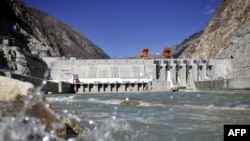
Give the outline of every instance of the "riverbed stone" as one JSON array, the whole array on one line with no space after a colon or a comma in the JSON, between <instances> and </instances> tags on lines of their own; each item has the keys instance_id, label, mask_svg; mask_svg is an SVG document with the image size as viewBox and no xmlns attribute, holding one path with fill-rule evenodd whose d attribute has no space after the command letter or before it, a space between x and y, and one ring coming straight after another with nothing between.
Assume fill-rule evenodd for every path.
<instances>
[{"instance_id":1,"label":"riverbed stone","mask_svg":"<svg viewBox=\"0 0 250 141\"><path fill-rule=\"evenodd\" d=\"M121 102L121 105L132 106L139 106L140 105L140 101L134 100L125 100Z\"/></svg>"},{"instance_id":2,"label":"riverbed stone","mask_svg":"<svg viewBox=\"0 0 250 141\"><path fill-rule=\"evenodd\" d=\"M35 88L33 84L27 82L23 82L18 80L13 79L1 76L0 77L0 101L13 101L18 96L25 96L29 94L34 92L35 90Z\"/></svg>"},{"instance_id":3,"label":"riverbed stone","mask_svg":"<svg viewBox=\"0 0 250 141\"><path fill-rule=\"evenodd\" d=\"M61 118L65 124L66 126L66 133L68 138L72 138L73 136L73 138L78 136L78 135L82 134L87 131L89 131L89 128L83 126L77 122L69 119L70 118L64 117L66 116L61 116Z\"/></svg>"},{"instance_id":4,"label":"riverbed stone","mask_svg":"<svg viewBox=\"0 0 250 141\"><path fill-rule=\"evenodd\" d=\"M34 100L34 98L25 105L25 100L27 100L27 97L23 96L22 97L18 97L18 100L16 100L9 102L1 102L1 104L5 106L3 107L0 106L1 113L3 117L11 117L9 118L20 116L20 111L23 111L22 116L27 117L34 117L41 120L42 123L44 124L45 128L44 130L47 132L52 132L50 131L54 130L56 135L61 138L67 140L65 139L77 137L79 135L89 130L88 128L83 126L79 123L70 119L65 116L60 115L56 114L54 110L52 109L51 108L51 104L47 102L45 98L42 99L44 100L37 100L39 101ZM55 125L59 125L55 127L54 128Z\"/></svg>"},{"instance_id":5,"label":"riverbed stone","mask_svg":"<svg viewBox=\"0 0 250 141\"><path fill-rule=\"evenodd\" d=\"M55 129L55 134L59 137L63 139L67 139L72 137L76 137L80 134L84 133L84 132L89 130L89 129L74 121L64 116L56 114L54 109L52 105L47 101L45 97L35 94L35 87L30 83L17 80L1 76L0 77L0 103L4 106L0 106L1 115L4 117L17 117L21 114L25 117L34 117L40 119L43 124L44 124L46 132L50 132ZM59 126L54 127L56 123Z\"/></svg>"},{"instance_id":6,"label":"riverbed stone","mask_svg":"<svg viewBox=\"0 0 250 141\"><path fill-rule=\"evenodd\" d=\"M55 113L53 109L51 109L51 104L47 103L49 102L44 101L43 103L41 102L37 102L32 105L26 112L26 115L30 116L34 116L44 121L45 127L45 131L50 132L53 128L53 124L58 123L63 123L63 125L61 128L57 128L56 131L57 136L61 138L66 139L74 137L76 137L84 132L89 130L89 129L74 121L64 116L60 116Z\"/></svg>"}]
</instances>

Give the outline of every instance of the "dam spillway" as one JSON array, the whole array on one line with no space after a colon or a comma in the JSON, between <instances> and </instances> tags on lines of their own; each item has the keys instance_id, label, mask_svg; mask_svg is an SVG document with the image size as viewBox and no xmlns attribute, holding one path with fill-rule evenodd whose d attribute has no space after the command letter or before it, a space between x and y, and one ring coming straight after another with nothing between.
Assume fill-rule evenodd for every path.
<instances>
[{"instance_id":1,"label":"dam spillway","mask_svg":"<svg viewBox=\"0 0 250 141\"><path fill-rule=\"evenodd\" d=\"M198 81L222 81L229 79L231 67L231 59L105 59L91 60L71 58L56 58L48 57L43 59L50 67L50 80L58 82L68 82L75 87L76 92L81 93L115 92L136 92L159 91L170 91L176 88L181 88L195 90ZM76 73L79 80L76 84L72 77ZM224 84L228 86L228 83Z\"/></svg>"}]
</instances>

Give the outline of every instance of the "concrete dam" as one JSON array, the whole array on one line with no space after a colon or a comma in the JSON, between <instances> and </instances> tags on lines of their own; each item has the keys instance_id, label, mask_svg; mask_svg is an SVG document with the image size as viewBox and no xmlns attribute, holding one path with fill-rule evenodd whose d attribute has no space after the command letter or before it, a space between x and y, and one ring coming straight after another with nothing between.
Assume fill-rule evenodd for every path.
<instances>
[{"instance_id":1,"label":"concrete dam","mask_svg":"<svg viewBox=\"0 0 250 141\"><path fill-rule=\"evenodd\" d=\"M50 67L50 80L56 82L68 82L74 88L77 93L95 93L102 92L100 93L111 92L134 92L167 91L173 91L181 89L185 90L208 89L230 89L235 87L232 84L236 82L231 82L230 73L232 68L230 59L111 59L87 60L72 58L56 58L48 57L43 59Z\"/></svg>"}]
</instances>

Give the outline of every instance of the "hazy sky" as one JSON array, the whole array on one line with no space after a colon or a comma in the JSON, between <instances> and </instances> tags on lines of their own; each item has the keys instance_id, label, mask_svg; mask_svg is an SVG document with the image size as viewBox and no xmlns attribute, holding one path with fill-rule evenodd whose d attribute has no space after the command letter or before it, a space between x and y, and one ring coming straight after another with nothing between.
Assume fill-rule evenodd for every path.
<instances>
[{"instance_id":1,"label":"hazy sky","mask_svg":"<svg viewBox=\"0 0 250 141\"><path fill-rule=\"evenodd\" d=\"M145 47L150 48L150 51L155 53L162 52L164 47L178 44L180 43L194 33L204 29L214 13L217 7L221 4L222 0L22 0L27 4L51 15L76 28L86 36L93 42L100 47L111 57L121 57L134 55L141 51Z\"/></svg>"}]
</instances>

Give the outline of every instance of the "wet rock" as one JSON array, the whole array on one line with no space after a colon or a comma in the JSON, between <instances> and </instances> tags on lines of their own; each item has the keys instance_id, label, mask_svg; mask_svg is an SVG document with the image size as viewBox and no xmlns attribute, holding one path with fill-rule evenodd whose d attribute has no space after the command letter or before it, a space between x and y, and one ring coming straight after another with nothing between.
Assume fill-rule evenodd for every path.
<instances>
[{"instance_id":1,"label":"wet rock","mask_svg":"<svg viewBox=\"0 0 250 141\"><path fill-rule=\"evenodd\" d=\"M32 117L40 120L41 122L44 126L44 131L49 132L53 130L54 130L54 125L56 124L59 126L55 129L58 137L65 139L67 138L66 130L66 126L64 126L60 119L57 116L52 109L49 108L49 103L48 105L46 101L37 101L32 98L30 101L27 102L27 100L29 100L28 97L24 96L17 96L14 100L10 102L7 102L1 103L5 106L1 107L2 115L4 117L9 117L9 118L22 116L23 117L27 117L31 118Z\"/></svg>"},{"instance_id":2,"label":"wet rock","mask_svg":"<svg viewBox=\"0 0 250 141\"><path fill-rule=\"evenodd\" d=\"M58 123L62 123L64 124L62 128L57 128L56 130L57 136L62 138L65 139L76 137L80 134L85 133L83 132L88 131L88 128L85 127L74 121L67 118L63 116L61 116L61 118L56 115L53 110L48 107L52 107L46 101L45 104L40 102L36 102L38 103L34 103L32 106L28 106L31 107L27 110L26 115L30 116L34 116L38 118L43 120L45 125L45 131L50 132L53 128L53 124Z\"/></svg>"},{"instance_id":3,"label":"wet rock","mask_svg":"<svg viewBox=\"0 0 250 141\"><path fill-rule=\"evenodd\" d=\"M140 101L134 100L125 100L121 102L121 105L132 106L139 106L140 105Z\"/></svg>"},{"instance_id":4,"label":"wet rock","mask_svg":"<svg viewBox=\"0 0 250 141\"><path fill-rule=\"evenodd\" d=\"M45 103L37 102L35 103L34 103L28 106L27 110L26 111L25 115L32 117L36 117L42 120L43 122L44 120L45 127L45 131L49 132L50 131L54 128L52 127L53 123L58 123L60 122L59 118L57 118L56 114L47 107L43 104Z\"/></svg>"},{"instance_id":5,"label":"wet rock","mask_svg":"<svg viewBox=\"0 0 250 141\"><path fill-rule=\"evenodd\" d=\"M11 118L22 117L26 117L30 119L34 118L40 120L44 127L44 131L48 133L54 132L59 137L63 139L67 139L69 138L76 137L89 129L74 121L67 118L68 117L61 116L55 113L53 106L46 100L46 98L40 95L36 95L34 86L30 83L24 82L6 77L0 76L0 116Z\"/></svg>"},{"instance_id":6,"label":"wet rock","mask_svg":"<svg viewBox=\"0 0 250 141\"><path fill-rule=\"evenodd\" d=\"M56 114L51 104L47 101L45 97L37 96L38 95L33 95L28 97L26 96L17 96L13 101L9 102L2 102L0 105L1 115L4 117L14 118L19 117L27 117L30 119L35 118L39 120L44 127L44 131L48 133L54 132L57 137L64 139L73 138L89 130L89 129L74 121L67 118L67 117Z\"/></svg>"},{"instance_id":7,"label":"wet rock","mask_svg":"<svg viewBox=\"0 0 250 141\"><path fill-rule=\"evenodd\" d=\"M89 128L87 128L81 125L75 121L71 120L64 116L61 117L61 118L65 124L66 126L66 130L67 138L77 137L79 134L83 134L84 132L89 131Z\"/></svg>"},{"instance_id":8,"label":"wet rock","mask_svg":"<svg viewBox=\"0 0 250 141\"><path fill-rule=\"evenodd\" d=\"M25 96L35 91L35 89L33 85L31 83L19 81L20 80L11 79L6 77L0 76L0 101L11 101L15 100L16 97L21 96Z\"/></svg>"}]
</instances>

